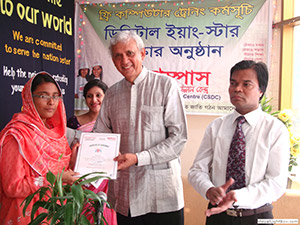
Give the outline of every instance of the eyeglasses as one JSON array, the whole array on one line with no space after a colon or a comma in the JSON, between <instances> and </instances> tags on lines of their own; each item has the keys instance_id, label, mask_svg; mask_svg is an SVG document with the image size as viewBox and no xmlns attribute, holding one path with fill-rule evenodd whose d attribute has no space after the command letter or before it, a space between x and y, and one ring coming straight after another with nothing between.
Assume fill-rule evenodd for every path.
<instances>
[{"instance_id":1,"label":"eyeglasses","mask_svg":"<svg viewBox=\"0 0 300 225\"><path fill-rule=\"evenodd\" d=\"M47 102L51 99L54 101L58 101L64 97L60 96L55 96L41 95L34 95L34 94L31 96L36 97L37 97L43 100L43 101Z\"/></svg>"}]
</instances>

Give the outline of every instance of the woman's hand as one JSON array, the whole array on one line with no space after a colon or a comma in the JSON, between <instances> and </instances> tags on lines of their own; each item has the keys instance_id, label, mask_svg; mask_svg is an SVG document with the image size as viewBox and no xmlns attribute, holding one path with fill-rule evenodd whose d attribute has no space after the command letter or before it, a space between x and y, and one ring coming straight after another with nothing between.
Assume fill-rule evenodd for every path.
<instances>
[{"instance_id":1,"label":"woman's hand","mask_svg":"<svg viewBox=\"0 0 300 225\"><path fill-rule=\"evenodd\" d=\"M79 173L73 171L73 170L70 169L66 171L65 170L62 176L62 180L63 182L71 185L76 181L77 181L79 177L78 178Z\"/></svg>"},{"instance_id":2,"label":"woman's hand","mask_svg":"<svg viewBox=\"0 0 300 225\"><path fill-rule=\"evenodd\" d=\"M74 169L76 163L78 148L80 145L78 142L77 143L73 145L72 150L72 152L69 164L69 168Z\"/></svg>"}]
</instances>

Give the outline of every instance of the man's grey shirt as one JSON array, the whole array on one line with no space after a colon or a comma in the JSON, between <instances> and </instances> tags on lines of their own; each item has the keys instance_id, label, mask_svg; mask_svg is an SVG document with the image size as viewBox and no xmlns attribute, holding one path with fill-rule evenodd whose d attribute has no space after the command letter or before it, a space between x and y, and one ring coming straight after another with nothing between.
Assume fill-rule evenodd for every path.
<instances>
[{"instance_id":1,"label":"man's grey shirt","mask_svg":"<svg viewBox=\"0 0 300 225\"><path fill-rule=\"evenodd\" d=\"M124 79L114 85L107 91L96 123L93 132L109 132L121 134L120 153L136 153L138 158L138 165L118 172L117 179L109 182L108 199L118 213L128 216L128 211L130 207L131 216L139 216L150 212L159 213L175 211L184 207L183 190L181 177L180 154L187 140L187 124L182 100L177 82L173 79L165 75L158 74L148 70L144 67L141 73L135 80L133 84Z\"/></svg>"}]
</instances>

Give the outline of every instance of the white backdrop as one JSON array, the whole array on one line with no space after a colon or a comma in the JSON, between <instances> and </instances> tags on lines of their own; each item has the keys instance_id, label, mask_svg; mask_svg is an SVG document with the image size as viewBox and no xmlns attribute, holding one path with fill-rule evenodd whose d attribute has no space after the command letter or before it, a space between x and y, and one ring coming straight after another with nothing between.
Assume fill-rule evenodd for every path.
<instances>
[{"instance_id":1,"label":"white backdrop","mask_svg":"<svg viewBox=\"0 0 300 225\"><path fill-rule=\"evenodd\" d=\"M271 12L270 1L267 0L247 28L246 32L237 39L232 39L228 45L224 45L223 55L221 59L203 58L196 58L194 61L185 59L171 58L172 56L157 58L153 58L145 57L144 65L151 70L158 71L162 68L163 71L188 71L202 71L208 71L211 73L207 87L207 93L186 92L187 88L197 88L191 85L187 86L182 78L175 77L182 88L182 93L186 106L187 113L194 114L200 114L219 115L229 113L233 108L229 100L227 92L229 77L229 70L235 63L243 59L251 59L257 61L263 61L269 65L271 34ZM103 40L99 36L103 35L106 24L102 25L101 31L94 31L95 21L90 22L84 11L93 10L101 5L101 9L110 10L117 10L118 5L116 1L109 1L103 2L94 0L87 2L76 2L75 25L75 71L78 71L79 66L84 63L91 66L97 62L102 62L104 76L102 80L110 86L123 78L115 68L109 55L107 46L108 40ZM213 46L219 39L211 36L211 40L205 41ZM218 102L214 100L207 99L207 96L219 96L222 100ZM237 2L237 0L228 1L221 1L222 5L231 5ZM118 21L112 20L109 24L118 27ZM139 25L144 22L141 20L137 20L132 23ZM154 45L148 40L144 40L146 46ZM186 19L185 24L191 24L192 20ZM240 20L236 20L232 23L240 22L241 24L245 21ZM226 107L226 110L220 110L221 107ZM205 1L198 6L204 6ZM164 42L165 36L164 39L160 39L159 42ZM142 2L140 1L130 1L130 3L135 2ZM126 21L120 24L131 23ZM222 38L227 43L228 39ZM205 22L210 25L213 22ZM199 96L203 98L192 98ZM176 44L180 43L179 38ZM151 1L157 4L157 1ZM110 7L104 7L110 4ZM99 23L104 22L99 20Z\"/></svg>"}]
</instances>

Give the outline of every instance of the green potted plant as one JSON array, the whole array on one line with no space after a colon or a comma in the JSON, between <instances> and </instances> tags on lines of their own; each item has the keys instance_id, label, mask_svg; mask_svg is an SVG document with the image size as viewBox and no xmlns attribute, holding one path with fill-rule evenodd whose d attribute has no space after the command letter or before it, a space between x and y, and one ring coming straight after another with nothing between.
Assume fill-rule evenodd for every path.
<instances>
[{"instance_id":1,"label":"green potted plant","mask_svg":"<svg viewBox=\"0 0 300 225\"><path fill-rule=\"evenodd\" d=\"M280 112L278 111L272 112L273 109L271 104L270 103L272 99L267 99L265 95L264 95L260 101L260 103L262 110L263 111L273 116L275 116Z\"/></svg>"},{"instance_id":2,"label":"green potted plant","mask_svg":"<svg viewBox=\"0 0 300 225\"><path fill-rule=\"evenodd\" d=\"M91 191L92 190L85 189L83 185L88 184L102 178L109 179L102 174L104 173L98 172L87 174L79 178L73 185L63 184L62 179L62 172L56 176L50 171L47 174L46 178L49 184L47 186L39 188L36 192L28 196L23 202L24 206L23 213L25 214L27 208L35 195L39 196L39 200L34 203L31 213L31 221L30 225L41 224L57 224L72 225L76 224L85 225L85 224L90 225L90 223L86 216L91 214L96 224L107 224L107 222L103 216L103 205L107 204L109 208L109 204L106 200L106 196L103 192L104 197ZM40 213L35 219L34 216L38 209L43 208L45 212ZM91 174L95 177L88 178Z\"/></svg>"}]
</instances>

